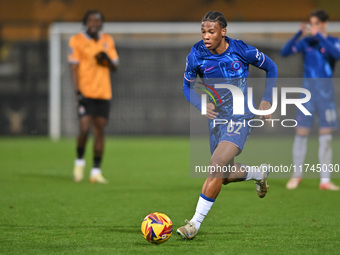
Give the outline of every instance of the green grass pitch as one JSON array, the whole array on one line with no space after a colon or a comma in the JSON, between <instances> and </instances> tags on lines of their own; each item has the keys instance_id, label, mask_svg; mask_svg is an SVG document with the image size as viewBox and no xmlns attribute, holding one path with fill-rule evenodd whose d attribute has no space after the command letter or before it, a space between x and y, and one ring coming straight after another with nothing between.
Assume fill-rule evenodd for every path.
<instances>
[{"instance_id":1,"label":"green grass pitch","mask_svg":"<svg viewBox=\"0 0 340 255\"><path fill-rule=\"evenodd\" d=\"M175 229L183 224L186 218L190 219L194 211L203 180L190 178L189 165L190 145L189 138L163 137L112 137L107 139L105 159L102 167L105 175L111 182L107 185L95 185L90 183L87 178L81 183L73 183L71 175L73 165L75 141L71 139L64 139L58 142L52 142L46 138L0 138L0 254L340 254L340 192L318 191L318 179L305 179L298 190L290 191L285 189L286 179L269 179L270 189L264 200L257 197L253 182L235 183L224 187L195 239L191 241L183 241L175 233L166 243L156 246L143 239L140 230L140 223L146 215L155 211L165 212L172 220ZM289 164L291 160L292 137L274 138L251 137L246 145L246 149L237 160L248 164L264 162ZM309 143L307 162L317 163L317 141L315 137ZM334 163L339 163L340 147L340 138L334 140ZM89 143L86 154L88 164L86 168L87 177L90 169L92 151ZM336 184L340 184L340 179L333 179Z\"/></svg>"}]
</instances>

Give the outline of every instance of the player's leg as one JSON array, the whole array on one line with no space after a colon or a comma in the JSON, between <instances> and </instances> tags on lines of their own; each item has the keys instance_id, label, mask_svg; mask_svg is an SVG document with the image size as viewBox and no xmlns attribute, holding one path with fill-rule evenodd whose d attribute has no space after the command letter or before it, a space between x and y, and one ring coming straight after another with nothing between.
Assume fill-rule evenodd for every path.
<instances>
[{"instance_id":1,"label":"player's leg","mask_svg":"<svg viewBox=\"0 0 340 255\"><path fill-rule=\"evenodd\" d=\"M108 181L102 176L101 169L101 164L103 156L104 148L105 128L108 122L110 109L110 100L93 100L93 106L94 104L93 110L94 126L93 131L94 135L93 162L93 167L91 171L90 177L90 181L94 183L107 183Z\"/></svg>"},{"instance_id":2,"label":"player's leg","mask_svg":"<svg viewBox=\"0 0 340 255\"><path fill-rule=\"evenodd\" d=\"M228 169L228 176L225 176L223 184L227 184L231 182L236 182L243 181L254 180L256 185L257 194L261 199L265 196L268 190L267 178L270 172L270 168L268 164L263 164L259 167L255 166L250 167L239 163L235 163L231 169ZM234 124L219 127L222 134L218 135L222 141L228 141L235 145L239 148L239 153L242 151L246 141L251 132L252 129L249 124L249 121L245 122L239 122L230 122ZM211 136L211 150L215 149L213 141L215 137Z\"/></svg>"},{"instance_id":3,"label":"player's leg","mask_svg":"<svg viewBox=\"0 0 340 255\"><path fill-rule=\"evenodd\" d=\"M336 186L330 182L330 173L328 168L329 166L332 162L332 129L330 128L320 128L319 131L319 150L318 152L319 162L322 167L321 166L322 171L320 173L320 189L331 189L330 185L331 186Z\"/></svg>"},{"instance_id":4,"label":"player's leg","mask_svg":"<svg viewBox=\"0 0 340 255\"><path fill-rule=\"evenodd\" d=\"M294 167L294 171L291 178L288 182L286 186L287 189L293 189L297 188L302 179L303 175L303 166L305 161L305 157L307 152L307 145L309 132L309 128L303 127L297 127L293 145L292 155Z\"/></svg>"},{"instance_id":5,"label":"player's leg","mask_svg":"<svg viewBox=\"0 0 340 255\"><path fill-rule=\"evenodd\" d=\"M340 187L337 186L331 182L330 173L330 169L332 162L332 131L334 131L330 128L320 128L319 133L319 150L318 154L319 158L319 162L321 166L322 171L320 173L320 184L319 188L322 190L332 190L336 191L340 190Z\"/></svg>"},{"instance_id":6,"label":"player's leg","mask_svg":"<svg viewBox=\"0 0 340 255\"><path fill-rule=\"evenodd\" d=\"M185 239L191 239L195 237L202 222L206 215L207 215L220 191L225 179L222 172L210 171L208 177L203 185L199 199L196 207L196 211L192 219L188 222L186 219L187 225L181 227L177 229L177 233ZM210 166L217 168L234 164L233 160L235 156L239 153L239 148L232 143L228 142L221 142L217 147L212 156L210 162Z\"/></svg>"},{"instance_id":7,"label":"player's leg","mask_svg":"<svg viewBox=\"0 0 340 255\"><path fill-rule=\"evenodd\" d=\"M290 180L287 182L286 187L288 189L296 189L301 181L303 176L303 167L307 150L308 134L309 136L310 129L313 125L316 108L315 103L315 96L313 93L310 101L304 104L304 107L313 115L306 115L299 110L297 111L296 120L298 124L296 130L292 151L292 155L294 167L294 171Z\"/></svg>"},{"instance_id":8,"label":"player's leg","mask_svg":"<svg viewBox=\"0 0 340 255\"><path fill-rule=\"evenodd\" d=\"M239 154L240 150L235 144L225 141L219 142L219 144L213 154L210 163L210 167L215 170L210 172L208 177L203 185L194 216L190 221L186 221L187 225L180 227L177 231L184 239L192 239L197 233L201 224L211 208L221 189L222 184L227 184L231 182L236 182L248 180L256 180L257 184L259 187L259 197L264 197L267 192L268 187L266 179L269 172L264 173L261 169L251 169L247 166L240 164L234 164L234 157ZM225 165L225 171L222 170ZM265 170L269 171L269 169Z\"/></svg>"},{"instance_id":9,"label":"player's leg","mask_svg":"<svg viewBox=\"0 0 340 255\"><path fill-rule=\"evenodd\" d=\"M324 119L322 120L323 117L319 115L319 126L323 125L325 127L320 127L319 132L319 149L318 153L319 161L322 170L320 173L320 183L319 188L322 190L332 190L336 191L340 190L340 188L331 182L330 174L330 170L332 162L332 134L333 130L337 127L337 123L336 118L331 122L330 120L328 123L328 127L326 127Z\"/></svg>"},{"instance_id":10,"label":"player's leg","mask_svg":"<svg viewBox=\"0 0 340 255\"><path fill-rule=\"evenodd\" d=\"M220 191L222 185L225 181L230 175L230 172L226 172L218 171L218 167L222 167L224 166L229 167L234 166L234 157L239 154L239 148L234 144L226 141L222 141L218 145L211 158L209 166L213 166L216 171L210 172L208 177L203 185L201 193L206 196L212 199L216 199ZM239 179L244 178L245 174L240 172L238 173L240 174ZM235 175L235 179L237 178Z\"/></svg>"},{"instance_id":11,"label":"player's leg","mask_svg":"<svg viewBox=\"0 0 340 255\"><path fill-rule=\"evenodd\" d=\"M235 163L233 168L230 173L228 177L224 179L224 183L223 184L225 185L232 182L237 182L253 180L256 185L256 189L258 197L263 199L266 195L269 187L267 183L267 179L270 172L270 166L267 164L261 164L258 168L257 166L253 166L251 167L243 164L237 163Z\"/></svg>"},{"instance_id":12,"label":"player's leg","mask_svg":"<svg viewBox=\"0 0 340 255\"><path fill-rule=\"evenodd\" d=\"M330 169L332 166L332 136L333 130L337 128L338 124L337 117L336 106L334 100L334 93L332 81L328 79L323 79L319 81L321 82L326 93L320 93L318 96L318 102L317 107L318 113L319 135L319 149L318 153L319 161L322 170L320 173L320 183L319 188L321 189L338 191L340 188L331 182L330 177Z\"/></svg>"},{"instance_id":13,"label":"player's leg","mask_svg":"<svg viewBox=\"0 0 340 255\"><path fill-rule=\"evenodd\" d=\"M94 124L93 128L94 138L94 146L93 151L94 149L93 160L93 167L91 171L90 181L92 182L107 183L107 180L102 176L101 169L101 164L103 156L105 139L104 141L105 135L105 128L108 122L107 118L101 117L94 117Z\"/></svg>"},{"instance_id":14,"label":"player's leg","mask_svg":"<svg viewBox=\"0 0 340 255\"><path fill-rule=\"evenodd\" d=\"M240 150L235 144L226 141L222 141L218 146L214 152L211 159L210 166L213 166L215 170L214 172L209 174L210 175L207 179L203 185L201 193L201 197L205 198L211 201L216 199L221 189L222 184L225 185L232 182L239 182L243 181L252 180L258 182L262 180L264 176L263 170L257 167L252 169L248 166L239 163L235 164L234 161L234 157L239 154ZM204 218L206 214L201 211L197 208L194 216L191 221L194 221L197 229L199 229L200 225ZM219 170L217 168L222 166L226 166L225 171ZM265 193L267 192L267 185L264 187L266 188ZM267 176L267 172L265 173L265 180ZM260 196L261 198L265 196L266 195ZM199 207L199 200L197 207Z\"/></svg>"},{"instance_id":15,"label":"player's leg","mask_svg":"<svg viewBox=\"0 0 340 255\"><path fill-rule=\"evenodd\" d=\"M79 128L77 140L77 159L75 160L75 164L73 172L74 181L78 182L82 180L83 178L83 174L85 166L85 162L84 155L87 141L92 122L92 117L88 115L84 115L79 117Z\"/></svg>"},{"instance_id":16,"label":"player's leg","mask_svg":"<svg viewBox=\"0 0 340 255\"><path fill-rule=\"evenodd\" d=\"M239 163L234 163L233 168L231 168L229 173L224 180L224 185L228 184L228 183L245 181L252 180L257 181L261 180L263 176L263 172L261 171L260 167L252 167Z\"/></svg>"}]
</instances>

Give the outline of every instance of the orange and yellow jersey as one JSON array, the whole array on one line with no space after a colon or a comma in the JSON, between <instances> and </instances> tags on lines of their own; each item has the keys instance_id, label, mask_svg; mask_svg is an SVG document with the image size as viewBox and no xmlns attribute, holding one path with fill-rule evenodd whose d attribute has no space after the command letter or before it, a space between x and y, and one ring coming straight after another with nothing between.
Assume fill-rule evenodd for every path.
<instances>
[{"instance_id":1,"label":"orange and yellow jersey","mask_svg":"<svg viewBox=\"0 0 340 255\"><path fill-rule=\"evenodd\" d=\"M83 96L88 98L108 100L112 98L112 92L110 78L110 72L109 68L98 64L95 55L102 51L106 53L113 62L118 61L118 57L113 38L107 34L100 33L99 38L97 41L91 38L85 33L80 33L71 37L69 43L68 61L72 64L79 64L78 71L78 82L79 90L83 95Z\"/></svg>"}]
</instances>

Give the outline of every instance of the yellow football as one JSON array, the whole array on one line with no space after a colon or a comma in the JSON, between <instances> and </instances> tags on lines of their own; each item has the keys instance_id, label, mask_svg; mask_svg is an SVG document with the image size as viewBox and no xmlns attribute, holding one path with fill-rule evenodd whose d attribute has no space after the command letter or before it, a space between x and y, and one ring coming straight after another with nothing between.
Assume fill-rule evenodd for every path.
<instances>
[{"instance_id":1,"label":"yellow football","mask_svg":"<svg viewBox=\"0 0 340 255\"><path fill-rule=\"evenodd\" d=\"M158 244L164 243L166 241L171 237L173 228L171 219L166 215L162 213L156 212L155 212L146 216L143 221L141 226L141 230L144 238L151 243Z\"/></svg>"}]
</instances>

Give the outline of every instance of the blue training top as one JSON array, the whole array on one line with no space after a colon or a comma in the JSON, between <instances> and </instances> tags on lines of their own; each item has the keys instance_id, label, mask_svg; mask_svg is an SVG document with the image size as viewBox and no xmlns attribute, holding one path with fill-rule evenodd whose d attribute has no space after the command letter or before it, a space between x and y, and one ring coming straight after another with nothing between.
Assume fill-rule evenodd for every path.
<instances>
[{"instance_id":1,"label":"blue training top","mask_svg":"<svg viewBox=\"0 0 340 255\"><path fill-rule=\"evenodd\" d=\"M304 59L304 71L303 78L332 78L334 70L336 60L340 59L340 42L338 38L329 36L325 37L318 33L314 36L309 36L302 39L298 40L302 33L301 29L292 39L288 41L286 45L282 48L281 53L282 56L288 56L295 53L302 52Z\"/></svg>"}]
</instances>

